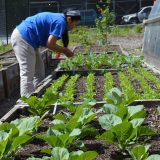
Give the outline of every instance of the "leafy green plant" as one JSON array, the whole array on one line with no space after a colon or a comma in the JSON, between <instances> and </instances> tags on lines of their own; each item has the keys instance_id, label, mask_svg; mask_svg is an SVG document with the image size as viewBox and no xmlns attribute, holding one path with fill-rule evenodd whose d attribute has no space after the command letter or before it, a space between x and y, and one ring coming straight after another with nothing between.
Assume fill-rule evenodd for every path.
<instances>
[{"instance_id":1,"label":"leafy green plant","mask_svg":"<svg viewBox=\"0 0 160 160\"><path fill-rule=\"evenodd\" d=\"M86 87L86 91L84 95L81 96L85 99L89 99L90 100L94 99L95 91L95 85L94 87L95 82L95 78L94 73L89 73L89 75L87 77Z\"/></svg>"},{"instance_id":2,"label":"leafy green plant","mask_svg":"<svg viewBox=\"0 0 160 160\"><path fill-rule=\"evenodd\" d=\"M52 149L51 153L51 157L44 157L43 160L51 160L49 159L56 160L93 160L97 157L97 153L93 151L89 151L85 152L78 150L80 151L76 151L69 153L69 151L65 148L60 147L56 147ZM37 158L31 157L33 158L29 158L26 160L41 160L43 159Z\"/></svg>"},{"instance_id":3,"label":"leafy green plant","mask_svg":"<svg viewBox=\"0 0 160 160\"><path fill-rule=\"evenodd\" d=\"M160 83L159 79L153 72L146 69L142 67L140 67L139 70L140 74L144 76L144 78L148 80L149 82L153 82L155 86L154 85L155 89L158 89L159 91L160 87Z\"/></svg>"},{"instance_id":4,"label":"leafy green plant","mask_svg":"<svg viewBox=\"0 0 160 160\"><path fill-rule=\"evenodd\" d=\"M142 56L136 56L132 54L128 54L130 55L124 57L125 59L126 64L128 64L128 66L133 67L140 67L144 62L144 57Z\"/></svg>"},{"instance_id":5,"label":"leafy green plant","mask_svg":"<svg viewBox=\"0 0 160 160\"><path fill-rule=\"evenodd\" d=\"M75 90L75 86L76 82L80 76L81 75L76 74L76 75L70 77L70 78L67 82L65 86L65 91L60 93L59 92L59 97L58 102L63 103L63 102L66 103L68 101L73 101L74 99Z\"/></svg>"},{"instance_id":6,"label":"leafy green plant","mask_svg":"<svg viewBox=\"0 0 160 160\"><path fill-rule=\"evenodd\" d=\"M0 159L6 160L10 160L14 159L15 154L17 150L32 139L33 135L36 131L41 122L40 117L36 117L30 117L18 119L15 120L10 123L6 122L1 124L0 127Z\"/></svg>"},{"instance_id":7,"label":"leafy green plant","mask_svg":"<svg viewBox=\"0 0 160 160\"><path fill-rule=\"evenodd\" d=\"M35 96L28 97L30 98L22 97L21 100L22 100L29 105L29 109L28 107L29 112L33 114L33 115L37 115L41 117L45 114L50 110L50 106L56 102L57 100L57 98L52 91L51 87L50 89L49 87L46 92L43 96L42 98L39 98Z\"/></svg>"},{"instance_id":8,"label":"leafy green plant","mask_svg":"<svg viewBox=\"0 0 160 160\"><path fill-rule=\"evenodd\" d=\"M106 2L105 9L102 9L101 7L101 12L102 18L100 19L96 19L96 23L97 31L101 39L100 39L102 43L102 45L106 45L108 41L108 34L110 31L110 25L112 25L114 20L114 15L111 11L110 13L110 10L108 6L108 2L109 3L111 2L108 0L104 1ZM97 6L97 8L100 8L100 6Z\"/></svg>"},{"instance_id":9,"label":"leafy green plant","mask_svg":"<svg viewBox=\"0 0 160 160\"><path fill-rule=\"evenodd\" d=\"M106 96L111 89L112 89L114 84L113 77L111 72L106 73L104 75L105 79L104 90L105 94L103 99L106 100L107 100Z\"/></svg>"},{"instance_id":10,"label":"leafy green plant","mask_svg":"<svg viewBox=\"0 0 160 160\"><path fill-rule=\"evenodd\" d=\"M146 99L152 99L150 98L154 99L158 98L160 96L158 91L155 90L151 88L148 82L143 75L139 74L139 70L136 71L132 68L128 68L129 73L131 74L139 81L144 92L143 98Z\"/></svg>"},{"instance_id":11,"label":"leafy green plant","mask_svg":"<svg viewBox=\"0 0 160 160\"><path fill-rule=\"evenodd\" d=\"M140 95L137 93L136 92L136 91L131 84L129 77L124 74L125 73L121 71L119 72L118 73L119 78L120 82L120 86L122 89L123 97L125 97L123 102L124 104L124 105L132 103L134 100L140 99Z\"/></svg>"},{"instance_id":12,"label":"leafy green plant","mask_svg":"<svg viewBox=\"0 0 160 160\"><path fill-rule=\"evenodd\" d=\"M103 111L108 113L98 118L99 122L103 129L108 130L112 128L114 126L120 123L122 123L122 121L129 121L136 122L136 125L138 125L142 124L146 115L146 112L142 109L144 109L144 106L142 105L132 106L124 107L120 107L120 108L112 104L105 104L103 107Z\"/></svg>"},{"instance_id":13,"label":"leafy green plant","mask_svg":"<svg viewBox=\"0 0 160 160\"><path fill-rule=\"evenodd\" d=\"M124 121L121 123L114 125L111 129L99 136L97 138L105 141L116 145L122 150L126 150L133 144L141 138L139 137L150 136L155 135L155 132L146 126L141 126L141 120L137 119L136 118L136 123L134 119L130 122ZM140 123L138 122L140 121Z\"/></svg>"},{"instance_id":14,"label":"leafy green plant","mask_svg":"<svg viewBox=\"0 0 160 160\"><path fill-rule=\"evenodd\" d=\"M3 43L5 42L1 41L0 41L0 54L5 52L11 50L12 48L11 44L7 44L9 45Z\"/></svg>"},{"instance_id":15,"label":"leafy green plant","mask_svg":"<svg viewBox=\"0 0 160 160\"><path fill-rule=\"evenodd\" d=\"M74 108L77 110L74 112L74 115L68 114L58 114L54 116L55 119L53 121L54 127L53 125L52 129L57 130L62 133L69 133L73 130L77 128L79 128L81 130L81 134L83 134L79 137L86 136L85 133L91 131L89 134L92 134L93 128L94 127L89 127L89 125L88 124L95 118L96 114L89 108L85 108L85 106L81 105L78 106ZM96 133L96 130L93 131Z\"/></svg>"},{"instance_id":16,"label":"leafy green plant","mask_svg":"<svg viewBox=\"0 0 160 160\"><path fill-rule=\"evenodd\" d=\"M156 154L154 155L150 155L149 157L149 153L148 150L150 146L151 145L144 145L146 146L138 145L133 148L129 150L129 152L131 156L133 159L134 160L156 160L160 159L160 155Z\"/></svg>"}]
</instances>

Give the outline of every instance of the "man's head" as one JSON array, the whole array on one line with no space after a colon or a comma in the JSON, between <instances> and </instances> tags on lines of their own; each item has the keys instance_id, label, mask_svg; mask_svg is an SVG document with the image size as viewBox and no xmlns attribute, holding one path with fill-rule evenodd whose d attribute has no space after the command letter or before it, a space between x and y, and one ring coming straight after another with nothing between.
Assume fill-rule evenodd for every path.
<instances>
[{"instance_id":1,"label":"man's head","mask_svg":"<svg viewBox=\"0 0 160 160\"><path fill-rule=\"evenodd\" d=\"M68 9L65 13L67 24L67 30L71 30L77 26L79 25L81 18L80 11L75 9Z\"/></svg>"}]
</instances>

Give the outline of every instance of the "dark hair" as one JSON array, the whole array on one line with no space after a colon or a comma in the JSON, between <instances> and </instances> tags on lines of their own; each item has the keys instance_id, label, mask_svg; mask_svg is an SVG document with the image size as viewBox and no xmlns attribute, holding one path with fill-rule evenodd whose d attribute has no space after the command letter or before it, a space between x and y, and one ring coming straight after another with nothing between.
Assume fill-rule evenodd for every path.
<instances>
[{"instance_id":1,"label":"dark hair","mask_svg":"<svg viewBox=\"0 0 160 160\"><path fill-rule=\"evenodd\" d=\"M62 40L63 46L67 48L69 43L69 41L68 30L65 30L65 31L62 36Z\"/></svg>"},{"instance_id":2,"label":"dark hair","mask_svg":"<svg viewBox=\"0 0 160 160\"><path fill-rule=\"evenodd\" d=\"M63 14L64 13L66 17L71 17L72 22L73 21L77 21L82 19L81 18L80 11L78 9L74 8L69 8L65 10L64 10Z\"/></svg>"}]
</instances>

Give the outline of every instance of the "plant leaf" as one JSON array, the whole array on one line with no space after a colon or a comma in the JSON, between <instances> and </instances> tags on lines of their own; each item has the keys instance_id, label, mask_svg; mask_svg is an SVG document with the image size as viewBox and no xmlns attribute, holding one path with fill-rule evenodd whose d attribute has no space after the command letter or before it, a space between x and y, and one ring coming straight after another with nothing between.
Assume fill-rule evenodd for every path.
<instances>
[{"instance_id":1,"label":"plant leaf","mask_svg":"<svg viewBox=\"0 0 160 160\"><path fill-rule=\"evenodd\" d=\"M65 148L56 147L52 149L54 150L51 151L51 153L53 160L68 160L69 158L69 153L67 149Z\"/></svg>"},{"instance_id":2,"label":"plant leaf","mask_svg":"<svg viewBox=\"0 0 160 160\"><path fill-rule=\"evenodd\" d=\"M122 123L122 122L121 118L113 114L108 114L101 116L98 120L102 128L106 130L109 130L114 126L118 124Z\"/></svg>"}]
</instances>

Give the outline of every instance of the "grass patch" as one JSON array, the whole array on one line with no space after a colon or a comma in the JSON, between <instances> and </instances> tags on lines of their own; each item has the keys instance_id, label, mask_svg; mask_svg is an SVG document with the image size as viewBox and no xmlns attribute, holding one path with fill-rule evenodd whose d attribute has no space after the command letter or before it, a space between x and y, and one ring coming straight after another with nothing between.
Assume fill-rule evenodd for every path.
<instances>
[{"instance_id":1,"label":"grass patch","mask_svg":"<svg viewBox=\"0 0 160 160\"><path fill-rule=\"evenodd\" d=\"M12 48L11 44L5 45L7 44L3 44L1 41L0 44L0 54L1 54L8 51L12 49Z\"/></svg>"},{"instance_id":2,"label":"grass patch","mask_svg":"<svg viewBox=\"0 0 160 160\"><path fill-rule=\"evenodd\" d=\"M99 43L100 38L98 32L97 33L97 28L91 28L84 26L80 26L70 32L69 37L70 37L70 41L69 45L71 46L80 45L86 46L91 45L98 45ZM138 24L134 26L120 27L122 26L115 26L111 27L111 33L110 31L109 36L123 36L121 37L133 36L142 34L144 32L144 28L143 24Z\"/></svg>"},{"instance_id":3,"label":"grass patch","mask_svg":"<svg viewBox=\"0 0 160 160\"><path fill-rule=\"evenodd\" d=\"M143 24L138 24L134 26L123 27L119 26L115 26L111 28L111 32L110 35L113 36L132 36L140 34L144 32L144 28Z\"/></svg>"}]
</instances>

